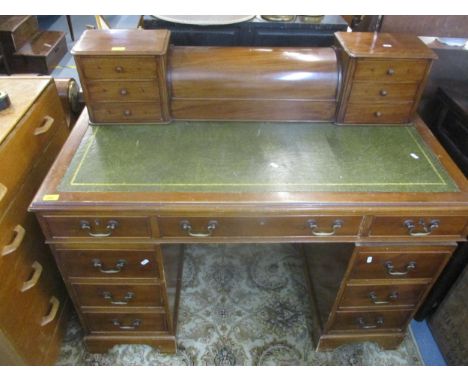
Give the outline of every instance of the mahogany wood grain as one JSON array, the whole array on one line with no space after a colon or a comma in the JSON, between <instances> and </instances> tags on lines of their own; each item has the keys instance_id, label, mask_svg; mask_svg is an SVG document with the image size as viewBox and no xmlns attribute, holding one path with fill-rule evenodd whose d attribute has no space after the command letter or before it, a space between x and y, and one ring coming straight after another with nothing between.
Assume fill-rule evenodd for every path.
<instances>
[{"instance_id":1,"label":"mahogany wood grain","mask_svg":"<svg viewBox=\"0 0 468 382\"><path fill-rule=\"evenodd\" d=\"M88 89L88 97L91 102L113 102L117 101L126 102L142 102L150 100L153 100L157 103L160 97L158 88L156 82L145 80L135 80L114 82L116 80L111 80L107 81L89 81L87 85Z\"/></svg>"},{"instance_id":2,"label":"mahogany wood grain","mask_svg":"<svg viewBox=\"0 0 468 382\"><path fill-rule=\"evenodd\" d=\"M75 56L76 63L80 68L82 74L82 78L87 80L122 79L149 79L157 77L157 61L152 57L119 56L109 57L96 57L92 56L88 57Z\"/></svg>"},{"instance_id":3,"label":"mahogany wood grain","mask_svg":"<svg viewBox=\"0 0 468 382\"><path fill-rule=\"evenodd\" d=\"M90 114L94 122L111 123L141 123L146 122L148 123L162 121L162 114L158 104L154 102L134 102L102 103L95 103L89 107Z\"/></svg>"},{"instance_id":4,"label":"mahogany wood grain","mask_svg":"<svg viewBox=\"0 0 468 382\"><path fill-rule=\"evenodd\" d=\"M354 81L393 82L391 83L401 82L416 83L421 81L424 77L426 68L430 61L424 60L412 60L406 61L367 59L358 59L354 76Z\"/></svg>"},{"instance_id":5,"label":"mahogany wood grain","mask_svg":"<svg viewBox=\"0 0 468 382\"><path fill-rule=\"evenodd\" d=\"M365 82L359 82L357 81L353 83L349 99L349 103L358 103L373 102L377 103L382 102L390 102L399 103L412 102L415 97L419 87L417 84L409 83L395 83L387 82L383 83Z\"/></svg>"}]
</instances>

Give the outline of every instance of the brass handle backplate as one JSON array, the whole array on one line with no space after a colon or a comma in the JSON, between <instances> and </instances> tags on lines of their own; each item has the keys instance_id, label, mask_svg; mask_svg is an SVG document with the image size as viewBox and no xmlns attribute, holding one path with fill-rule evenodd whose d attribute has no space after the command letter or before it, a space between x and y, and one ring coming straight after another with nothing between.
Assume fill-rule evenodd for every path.
<instances>
[{"instance_id":1,"label":"brass handle backplate","mask_svg":"<svg viewBox=\"0 0 468 382\"><path fill-rule=\"evenodd\" d=\"M314 236L330 236L335 235L337 230L343 227L344 223L343 221L339 219L335 220L332 224L332 230L330 231L319 231L318 229L318 225L316 221L311 219L307 221L307 224L311 231Z\"/></svg>"},{"instance_id":2,"label":"brass handle backplate","mask_svg":"<svg viewBox=\"0 0 468 382\"><path fill-rule=\"evenodd\" d=\"M440 223L437 219L433 219L429 221L429 225L427 225L423 218L419 219L418 224L422 229L422 231L415 231L416 229L416 224L411 219L407 220L404 221L404 226L408 229L408 233L410 236L417 237L421 237L430 235L433 231L434 230L438 228Z\"/></svg>"},{"instance_id":3,"label":"brass handle backplate","mask_svg":"<svg viewBox=\"0 0 468 382\"><path fill-rule=\"evenodd\" d=\"M122 325L122 323L117 319L113 319L112 321L113 325L118 327L119 329L124 330L134 330L138 328L141 325L142 321L143 320L137 319L133 320L131 324L132 325Z\"/></svg>"},{"instance_id":4,"label":"brass handle backplate","mask_svg":"<svg viewBox=\"0 0 468 382\"><path fill-rule=\"evenodd\" d=\"M215 220L210 220L207 225L206 228L207 232L205 233L196 233L192 232L192 227L189 221L187 220L182 220L179 225L182 230L186 232L189 236L194 237L207 237L211 236L214 231L217 227L219 223Z\"/></svg>"},{"instance_id":5,"label":"brass handle backplate","mask_svg":"<svg viewBox=\"0 0 468 382\"><path fill-rule=\"evenodd\" d=\"M392 262L393 261L386 261L384 264L388 274L392 276L404 276L415 269L416 269L416 262L414 261L410 261L406 266L406 270L404 271L394 271L394 266Z\"/></svg>"},{"instance_id":6,"label":"brass handle backplate","mask_svg":"<svg viewBox=\"0 0 468 382\"><path fill-rule=\"evenodd\" d=\"M369 297L373 304L378 305L384 305L389 304L395 301L399 298L399 293L395 291L391 292L388 296L388 300L379 300L375 291L373 291L369 293Z\"/></svg>"},{"instance_id":7,"label":"brass handle backplate","mask_svg":"<svg viewBox=\"0 0 468 382\"><path fill-rule=\"evenodd\" d=\"M359 317L357 320L357 322L360 328L363 329L376 329L382 327L384 323L384 321L383 317L379 317L375 320L375 324L373 325L367 325L363 317Z\"/></svg>"},{"instance_id":8,"label":"brass handle backplate","mask_svg":"<svg viewBox=\"0 0 468 382\"><path fill-rule=\"evenodd\" d=\"M126 260L123 259L119 259L116 263L113 269L104 269L102 263L100 259L93 259L92 262L93 267L99 269L100 273L111 274L120 273L126 264Z\"/></svg>"},{"instance_id":9,"label":"brass handle backplate","mask_svg":"<svg viewBox=\"0 0 468 382\"><path fill-rule=\"evenodd\" d=\"M122 300L114 300L112 293L108 291L104 291L102 294L104 299L110 302L110 304L115 305L127 305L130 301L134 299L135 295L133 292L127 292L123 298Z\"/></svg>"},{"instance_id":10,"label":"brass handle backplate","mask_svg":"<svg viewBox=\"0 0 468 382\"><path fill-rule=\"evenodd\" d=\"M107 223L106 228L106 232L100 233L92 232L91 224L89 221L83 220L81 221L80 222L80 227L82 230L86 230L88 231L88 235L92 237L107 237L111 236L113 232L119 225L119 223L115 220L109 220ZM95 225L95 226L100 225L98 220Z\"/></svg>"}]
</instances>

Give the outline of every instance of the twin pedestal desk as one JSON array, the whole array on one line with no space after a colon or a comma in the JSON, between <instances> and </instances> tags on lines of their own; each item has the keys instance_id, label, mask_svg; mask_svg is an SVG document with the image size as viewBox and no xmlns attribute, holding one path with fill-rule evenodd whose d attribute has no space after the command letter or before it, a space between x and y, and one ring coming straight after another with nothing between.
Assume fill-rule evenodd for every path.
<instances>
[{"instance_id":1,"label":"twin pedestal desk","mask_svg":"<svg viewBox=\"0 0 468 382\"><path fill-rule=\"evenodd\" d=\"M449 259L458 242L466 240L468 229L468 182L415 112L434 53L415 37L338 32L336 48L194 48L168 47L170 37L167 31L86 31L74 49L89 111L83 113L32 204L86 332L85 342L91 352L102 352L119 343L150 344L170 353L176 351L176 328L184 243L262 243L287 242L298 247L306 262L311 298L319 324L315 340L318 350L328 350L349 342L375 341L385 348L395 348L403 341L407 325Z\"/></svg>"}]
</instances>

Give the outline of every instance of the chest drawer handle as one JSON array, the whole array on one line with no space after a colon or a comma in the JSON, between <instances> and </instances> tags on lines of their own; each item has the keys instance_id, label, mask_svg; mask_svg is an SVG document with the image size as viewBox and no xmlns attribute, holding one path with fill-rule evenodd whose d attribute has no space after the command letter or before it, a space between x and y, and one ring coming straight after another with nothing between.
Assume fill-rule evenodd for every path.
<instances>
[{"instance_id":1,"label":"chest drawer handle","mask_svg":"<svg viewBox=\"0 0 468 382\"><path fill-rule=\"evenodd\" d=\"M369 293L369 297L374 305L383 305L392 303L392 302L397 300L399 297L399 296L398 292L394 291L388 295L388 300L381 300L383 301L378 300L378 299L377 295L375 291L373 291Z\"/></svg>"},{"instance_id":2,"label":"chest drawer handle","mask_svg":"<svg viewBox=\"0 0 468 382\"><path fill-rule=\"evenodd\" d=\"M110 304L115 305L127 305L135 296L136 295L132 292L127 292L123 299L119 301L114 300L112 293L108 291L104 291L102 294L104 299L110 302Z\"/></svg>"},{"instance_id":3,"label":"chest drawer handle","mask_svg":"<svg viewBox=\"0 0 468 382\"><path fill-rule=\"evenodd\" d=\"M88 230L88 235L92 237L107 237L111 236L113 232L118 226L119 225L117 221L113 220L109 220L106 226L106 228L107 232L101 233L95 233L91 231L91 225L88 221L84 220L80 221L80 228L83 230Z\"/></svg>"},{"instance_id":4,"label":"chest drawer handle","mask_svg":"<svg viewBox=\"0 0 468 382\"><path fill-rule=\"evenodd\" d=\"M32 288L36 285L39 280L43 270L42 266L39 262L35 261L32 265L33 271L33 273L30 279L22 283L21 292L24 292Z\"/></svg>"},{"instance_id":5,"label":"chest drawer handle","mask_svg":"<svg viewBox=\"0 0 468 382\"><path fill-rule=\"evenodd\" d=\"M143 322L139 319L136 319L132 321L131 325L122 325L120 321L117 319L113 319L112 321L113 325L118 327L119 329L124 330L134 330L138 328L141 324Z\"/></svg>"},{"instance_id":6,"label":"chest drawer handle","mask_svg":"<svg viewBox=\"0 0 468 382\"><path fill-rule=\"evenodd\" d=\"M395 70L393 68L389 68L387 71L387 75L392 76L395 74Z\"/></svg>"},{"instance_id":7,"label":"chest drawer handle","mask_svg":"<svg viewBox=\"0 0 468 382\"><path fill-rule=\"evenodd\" d=\"M386 95L387 97L388 93L386 90L382 89L381 91L380 89L380 95L385 97Z\"/></svg>"},{"instance_id":8,"label":"chest drawer handle","mask_svg":"<svg viewBox=\"0 0 468 382\"><path fill-rule=\"evenodd\" d=\"M128 109L127 109L125 110L124 110L123 114L128 117L132 115L132 111Z\"/></svg>"},{"instance_id":9,"label":"chest drawer handle","mask_svg":"<svg viewBox=\"0 0 468 382\"><path fill-rule=\"evenodd\" d=\"M408 234L411 236L416 237L420 237L427 236L431 234L433 230L437 229L439 226L439 221L434 219L429 222L429 226L427 226L426 222L422 219L420 219L418 223L422 228L422 231L416 232L415 233L416 226L413 221L414 220L408 220L404 221L404 224L408 230Z\"/></svg>"},{"instance_id":10,"label":"chest drawer handle","mask_svg":"<svg viewBox=\"0 0 468 382\"><path fill-rule=\"evenodd\" d=\"M7 193L8 189L4 184L0 183L0 201L3 200L3 199Z\"/></svg>"},{"instance_id":11,"label":"chest drawer handle","mask_svg":"<svg viewBox=\"0 0 468 382\"><path fill-rule=\"evenodd\" d=\"M414 261L410 261L406 266L406 271L401 272L395 271L394 270L394 266L392 262L393 261L386 261L384 265L386 269L388 274L392 276L403 276L407 275L410 271L412 271L416 269L416 262Z\"/></svg>"},{"instance_id":12,"label":"chest drawer handle","mask_svg":"<svg viewBox=\"0 0 468 382\"><path fill-rule=\"evenodd\" d=\"M93 259L92 262L93 267L98 269L102 273L109 274L113 274L121 272L123 268L124 268L126 264L126 260L122 259L119 259L116 263L113 269L103 269L103 265L100 259Z\"/></svg>"},{"instance_id":13,"label":"chest drawer handle","mask_svg":"<svg viewBox=\"0 0 468 382\"><path fill-rule=\"evenodd\" d=\"M117 73L122 73L124 70L122 66L117 66L116 65L115 70Z\"/></svg>"},{"instance_id":14,"label":"chest drawer handle","mask_svg":"<svg viewBox=\"0 0 468 382\"><path fill-rule=\"evenodd\" d=\"M337 230L343 227L344 223L343 221L338 219L339 220L335 220L332 224L332 230L327 232L322 231L318 231L318 226L315 220L308 220L307 222L308 226L311 230L313 235L318 236L330 236L335 235Z\"/></svg>"},{"instance_id":15,"label":"chest drawer handle","mask_svg":"<svg viewBox=\"0 0 468 382\"><path fill-rule=\"evenodd\" d=\"M120 94L120 95L124 96L128 95L128 92L126 88L122 88L122 90L121 88L119 92Z\"/></svg>"},{"instance_id":16,"label":"chest drawer handle","mask_svg":"<svg viewBox=\"0 0 468 382\"><path fill-rule=\"evenodd\" d=\"M13 241L9 244L4 246L1 253L2 256L5 256L17 250L21 244L25 236L26 231L25 230L21 225L17 225L14 229L15 236L14 237Z\"/></svg>"},{"instance_id":17,"label":"chest drawer handle","mask_svg":"<svg viewBox=\"0 0 468 382\"><path fill-rule=\"evenodd\" d=\"M217 227L218 226L218 222L214 220L209 221L206 227L207 233L196 233L192 232L192 227L189 221L188 220L184 220L180 222L180 227L183 231L187 232L188 235L192 237L207 237L211 236L214 231Z\"/></svg>"},{"instance_id":18,"label":"chest drawer handle","mask_svg":"<svg viewBox=\"0 0 468 382\"><path fill-rule=\"evenodd\" d=\"M54 118L51 117L47 115L48 116L45 116L41 125L34 130L34 135L40 135L44 134L48 131L49 131L52 126L54 122Z\"/></svg>"},{"instance_id":19,"label":"chest drawer handle","mask_svg":"<svg viewBox=\"0 0 468 382\"><path fill-rule=\"evenodd\" d=\"M51 308L48 314L41 319L41 326L44 326L48 324L54 320L59 310L60 304L59 300L55 297L53 295L49 301Z\"/></svg>"},{"instance_id":20,"label":"chest drawer handle","mask_svg":"<svg viewBox=\"0 0 468 382\"><path fill-rule=\"evenodd\" d=\"M364 318L360 317L357 320L357 322L360 328L363 329L376 329L382 327L384 323L384 321L383 317L378 317L376 320L374 325L370 325L366 324Z\"/></svg>"}]
</instances>

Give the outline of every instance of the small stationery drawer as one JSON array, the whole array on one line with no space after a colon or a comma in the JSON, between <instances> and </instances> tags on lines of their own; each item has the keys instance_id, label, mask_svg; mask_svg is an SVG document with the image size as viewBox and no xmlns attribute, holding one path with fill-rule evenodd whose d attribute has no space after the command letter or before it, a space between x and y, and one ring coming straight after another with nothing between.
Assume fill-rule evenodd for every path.
<instances>
[{"instance_id":1,"label":"small stationery drawer","mask_svg":"<svg viewBox=\"0 0 468 382\"><path fill-rule=\"evenodd\" d=\"M108 285L98 284L78 283L76 284L71 284L77 299L77 304L82 307L159 307L163 306L163 301L161 285L157 284L106 284Z\"/></svg>"},{"instance_id":2,"label":"small stationery drawer","mask_svg":"<svg viewBox=\"0 0 468 382\"><path fill-rule=\"evenodd\" d=\"M465 228L468 222L467 216L409 216L405 217L383 216L377 216L374 219L370 229L369 236L373 237L380 236L392 236L412 237L420 239L426 237L441 236L448 236L463 237Z\"/></svg>"},{"instance_id":3,"label":"small stationery drawer","mask_svg":"<svg viewBox=\"0 0 468 382\"><path fill-rule=\"evenodd\" d=\"M385 83L363 82L354 82L349 99L349 103L370 102L413 102L419 87L419 85L414 83Z\"/></svg>"},{"instance_id":4,"label":"small stationery drawer","mask_svg":"<svg viewBox=\"0 0 468 382\"><path fill-rule=\"evenodd\" d=\"M397 284L395 285L348 285L345 289L340 302L340 309L361 308L383 308L391 306L407 307L410 308L415 306L426 289L427 284Z\"/></svg>"},{"instance_id":5,"label":"small stationery drawer","mask_svg":"<svg viewBox=\"0 0 468 382\"><path fill-rule=\"evenodd\" d=\"M445 264L455 247L385 247L358 247L353 262L350 274L348 279L410 279L419 278L432 279Z\"/></svg>"},{"instance_id":6,"label":"small stationery drawer","mask_svg":"<svg viewBox=\"0 0 468 382\"><path fill-rule=\"evenodd\" d=\"M418 82L422 80L425 74L429 62L425 60L393 60L359 59L357 62L354 76L354 80L363 81L403 82Z\"/></svg>"},{"instance_id":7,"label":"small stationery drawer","mask_svg":"<svg viewBox=\"0 0 468 382\"><path fill-rule=\"evenodd\" d=\"M124 57L120 56L104 57L91 56L87 57L74 57L84 78L81 80L104 79L123 79L138 78L142 79L149 78L157 78L157 64L154 57Z\"/></svg>"},{"instance_id":8,"label":"small stationery drawer","mask_svg":"<svg viewBox=\"0 0 468 382\"><path fill-rule=\"evenodd\" d=\"M47 233L49 237L54 239L63 238L90 238L99 240L117 238L151 238L151 229L150 222L148 217L96 216L54 216L44 216L46 223Z\"/></svg>"},{"instance_id":9,"label":"small stationery drawer","mask_svg":"<svg viewBox=\"0 0 468 382\"><path fill-rule=\"evenodd\" d=\"M87 94L90 102L134 101L140 101L159 100L159 92L156 81L142 81L138 80L126 81L114 81L89 81L87 84Z\"/></svg>"},{"instance_id":10,"label":"small stationery drawer","mask_svg":"<svg viewBox=\"0 0 468 382\"><path fill-rule=\"evenodd\" d=\"M104 313L84 313L83 315L89 332L124 332L128 333L143 332L167 332L168 330L167 318L165 313L119 313L108 312Z\"/></svg>"},{"instance_id":11,"label":"small stationery drawer","mask_svg":"<svg viewBox=\"0 0 468 382\"><path fill-rule=\"evenodd\" d=\"M70 250L57 250L56 255L59 260L63 274L69 277L94 277L117 278L160 278L160 270L156 252L149 250L141 250L137 249L133 250L81 250L77 249Z\"/></svg>"},{"instance_id":12,"label":"small stationery drawer","mask_svg":"<svg viewBox=\"0 0 468 382\"><path fill-rule=\"evenodd\" d=\"M54 135L60 127L64 129L66 125L58 96L55 87L52 83L46 88L41 96L24 117L20 120L11 134L2 144L0 151L0 208L4 208L11 199L32 167L35 165L37 160L47 147Z\"/></svg>"},{"instance_id":13,"label":"small stationery drawer","mask_svg":"<svg viewBox=\"0 0 468 382\"><path fill-rule=\"evenodd\" d=\"M382 310L378 311L345 312L343 311L337 312L329 329L330 332L339 331L369 331L388 330L399 331L404 330L409 319L412 313L412 310Z\"/></svg>"},{"instance_id":14,"label":"small stationery drawer","mask_svg":"<svg viewBox=\"0 0 468 382\"><path fill-rule=\"evenodd\" d=\"M299 217L267 217L263 218L237 217L159 217L158 221L161 237L187 237L202 238L206 237L265 236L300 236L321 237L344 236L354 236L358 234L362 216L307 216Z\"/></svg>"},{"instance_id":15,"label":"small stationery drawer","mask_svg":"<svg viewBox=\"0 0 468 382\"><path fill-rule=\"evenodd\" d=\"M114 103L95 103L88 106L92 122L114 123L137 122L147 122L162 121L162 116L159 104L154 102L136 102Z\"/></svg>"},{"instance_id":16,"label":"small stationery drawer","mask_svg":"<svg viewBox=\"0 0 468 382\"><path fill-rule=\"evenodd\" d=\"M405 123L409 122L411 118L410 114L413 104L414 103L390 104L383 104L379 103L371 104L360 103L354 104L350 103L347 108L344 119L344 123L373 123L377 124L384 123Z\"/></svg>"}]
</instances>

